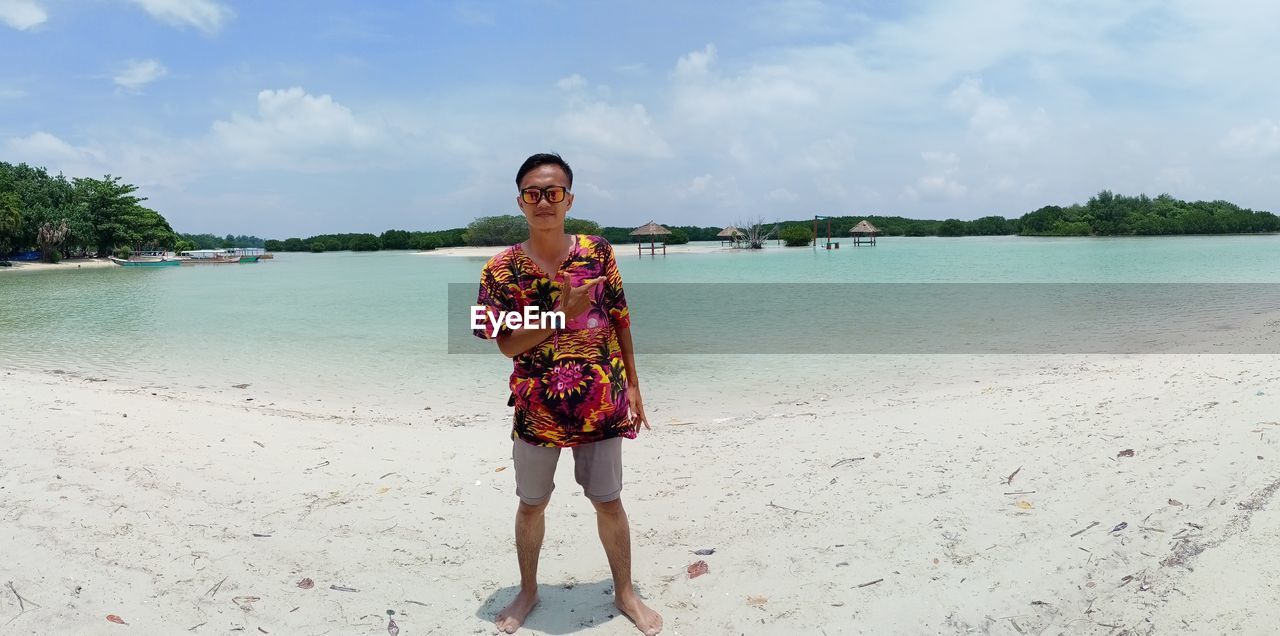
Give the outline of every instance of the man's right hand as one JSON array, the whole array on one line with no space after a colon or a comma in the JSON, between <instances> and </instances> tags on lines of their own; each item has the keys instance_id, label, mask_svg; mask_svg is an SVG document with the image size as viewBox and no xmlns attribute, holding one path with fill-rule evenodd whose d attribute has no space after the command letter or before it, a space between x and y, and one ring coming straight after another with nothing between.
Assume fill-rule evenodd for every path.
<instances>
[{"instance_id":1,"label":"man's right hand","mask_svg":"<svg viewBox=\"0 0 1280 636\"><path fill-rule=\"evenodd\" d=\"M591 289L604 280L602 276L584 280L582 285L574 287L567 277L563 281L563 285L559 305L557 309L565 314L566 320L570 320L589 310L592 305Z\"/></svg>"}]
</instances>

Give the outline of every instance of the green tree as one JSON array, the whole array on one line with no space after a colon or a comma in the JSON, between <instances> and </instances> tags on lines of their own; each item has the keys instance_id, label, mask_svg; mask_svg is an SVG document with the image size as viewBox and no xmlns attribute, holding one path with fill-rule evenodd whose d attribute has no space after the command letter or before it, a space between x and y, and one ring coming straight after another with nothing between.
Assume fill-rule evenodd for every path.
<instances>
[{"instance_id":1,"label":"green tree","mask_svg":"<svg viewBox=\"0 0 1280 636\"><path fill-rule=\"evenodd\" d=\"M372 234L356 234L351 237L347 244L347 248L352 251L377 251L382 248L382 244L379 238Z\"/></svg>"},{"instance_id":2,"label":"green tree","mask_svg":"<svg viewBox=\"0 0 1280 636\"><path fill-rule=\"evenodd\" d=\"M416 250L425 251L429 251L442 247L442 242L441 238L433 234L421 233L414 236L411 240L411 248Z\"/></svg>"},{"instance_id":3,"label":"green tree","mask_svg":"<svg viewBox=\"0 0 1280 636\"><path fill-rule=\"evenodd\" d=\"M947 219L939 225L936 232L939 237L957 237L964 236L966 228L964 222L957 219Z\"/></svg>"},{"instance_id":4,"label":"green tree","mask_svg":"<svg viewBox=\"0 0 1280 636\"><path fill-rule=\"evenodd\" d=\"M566 233L598 236L602 231L598 223L589 220L576 218L566 218L565 223L565 229Z\"/></svg>"},{"instance_id":5,"label":"green tree","mask_svg":"<svg viewBox=\"0 0 1280 636\"><path fill-rule=\"evenodd\" d=\"M15 243L18 239L23 228L23 220L20 207L21 202L17 195L11 192L0 193L0 260L4 260L13 248Z\"/></svg>"},{"instance_id":6,"label":"green tree","mask_svg":"<svg viewBox=\"0 0 1280 636\"><path fill-rule=\"evenodd\" d=\"M73 179L78 202L84 209L92 228L99 256L107 256L117 245L126 243L130 232L127 220L136 205L146 199L132 195L138 189L134 185L121 182L121 178L107 175L102 179L82 178Z\"/></svg>"},{"instance_id":7,"label":"green tree","mask_svg":"<svg viewBox=\"0 0 1280 636\"><path fill-rule=\"evenodd\" d=\"M523 241L528 235L528 224L523 216L507 215L477 218L468 225L465 236L466 244L474 246L490 246L509 245Z\"/></svg>"},{"instance_id":8,"label":"green tree","mask_svg":"<svg viewBox=\"0 0 1280 636\"><path fill-rule=\"evenodd\" d=\"M287 239L283 243L283 251L290 252L300 252L308 250L308 245L300 238L292 237Z\"/></svg>"},{"instance_id":9,"label":"green tree","mask_svg":"<svg viewBox=\"0 0 1280 636\"><path fill-rule=\"evenodd\" d=\"M387 230L381 234L380 238L382 249L391 250L399 250L412 249L410 244L412 237L411 232L402 230Z\"/></svg>"},{"instance_id":10,"label":"green tree","mask_svg":"<svg viewBox=\"0 0 1280 636\"><path fill-rule=\"evenodd\" d=\"M797 224L785 226L780 232L780 237L788 247L800 247L810 245L813 240L813 233L811 227L807 225Z\"/></svg>"},{"instance_id":11,"label":"green tree","mask_svg":"<svg viewBox=\"0 0 1280 636\"><path fill-rule=\"evenodd\" d=\"M665 243L669 245L674 245L687 244L690 239L688 233L684 230L680 228L669 228L672 233L665 238Z\"/></svg>"}]
</instances>

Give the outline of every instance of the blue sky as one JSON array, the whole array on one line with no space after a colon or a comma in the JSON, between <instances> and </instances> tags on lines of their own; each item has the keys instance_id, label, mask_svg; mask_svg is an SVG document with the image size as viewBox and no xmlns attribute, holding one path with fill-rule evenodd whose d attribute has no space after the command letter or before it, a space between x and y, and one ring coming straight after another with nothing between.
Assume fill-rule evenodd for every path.
<instances>
[{"instance_id":1,"label":"blue sky","mask_svg":"<svg viewBox=\"0 0 1280 636\"><path fill-rule=\"evenodd\" d=\"M519 1L506 3L175 0L0 0L0 159L46 166L71 176L122 175L181 231L288 237L320 233L456 227L482 215L515 213L513 172L528 153L557 150L575 167L576 215L610 225L635 226L652 219L671 224L715 225L826 214L896 214L925 218L1017 216L1042 205L1081 202L1101 189L1233 202L1280 212L1280 46L1280 4L1272 2L949 1L892 3L753 0L732 3Z\"/></svg>"}]
</instances>

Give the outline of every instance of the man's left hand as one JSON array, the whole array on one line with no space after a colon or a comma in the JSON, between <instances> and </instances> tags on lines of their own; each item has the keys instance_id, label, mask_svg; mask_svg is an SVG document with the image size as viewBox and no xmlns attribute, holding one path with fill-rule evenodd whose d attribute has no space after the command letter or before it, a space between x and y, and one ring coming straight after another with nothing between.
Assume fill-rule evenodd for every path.
<instances>
[{"instance_id":1,"label":"man's left hand","mask_svg":"<svg viewBox=\"0 0 1280 636\"><path fill-rule=\"evenodd\" d=\"M639 388L633 385L628 387L627 392L627 397L630 414L631 423L635 425L643 424L646 430L652 430L644 412L643 403Z\"/></svg>"}]
</instances>

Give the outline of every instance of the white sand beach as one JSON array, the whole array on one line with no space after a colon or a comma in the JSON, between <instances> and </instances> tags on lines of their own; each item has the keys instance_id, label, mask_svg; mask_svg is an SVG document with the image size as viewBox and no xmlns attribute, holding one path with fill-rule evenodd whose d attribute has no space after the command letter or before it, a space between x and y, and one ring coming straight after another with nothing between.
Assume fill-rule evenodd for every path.
<instances>
[{"instance_id":1,"label":"white sand beach","mask_svg":"<svg viewBox=\"0 0 1280 636\"><path fill-rule=\"evenodd\" d=\"M110 267L115 266L108 258L79 258L75 259L66 259L57 264L32 261L10 261L10 267L0 267L0 273L8 271L12 272L23 271L63 271L76 269Z\"/></svg>"},{"instance_id":2,"label":"white sand beach","mask_svg":"<svg viewBox=\"0 0 1280 636\"><path fill-rule=\"evenodd\" d=\"M1280 361L1268 356L824 357L820 372L772 355L710 376L693 389L651 372L644 388L654 430L626 443L625 501L631 516L637 589L665 617L667 634L926 633L1268 633L1280 620L1279 554L1273 544L1280 531L1280 422L1276 418ZM515 501L502 386L463 402L397 418L286 408L244 389L192 393L59 373L0 371L0 495L6 539L0 550L0 624L12 634L223 634L383 634L393 619L403 634L492 633L493 616L514 594L517 577L511 529ZM572 461L563 458L549 514L541 568L542 600L521 634L637 634L611 604L609 575L588 504L572 481ZM685 568L704 559L710 572L690 580Z\"/></svg>"}]
</instances>

